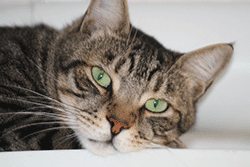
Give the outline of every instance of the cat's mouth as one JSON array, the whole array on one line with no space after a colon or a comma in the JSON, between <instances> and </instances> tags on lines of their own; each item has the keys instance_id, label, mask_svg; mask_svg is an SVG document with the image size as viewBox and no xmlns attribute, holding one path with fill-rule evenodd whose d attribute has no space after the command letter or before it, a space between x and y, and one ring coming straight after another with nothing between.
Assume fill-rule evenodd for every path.
<instances>
[{"instance_id":1,"label":"cat's mouth","mask_svg":"<svg viewBox=\"0 0 250 167\"><path fill-rule=\"evenodd\" d=\"M129 150L123 149L119 147L116 147L114 143L115 143L114 138L109 139L111 140L103 141L92 139L88 139L89 147L91 144L90 151L98 155L105 156L124 152L122 153L128 152L135 151L137 150ZM152 148L156 149L163 148L169 148L160 144L155 143L148 141L144 148ZM141 150L140 148L139 150Z\"/></svg>"},{"instance_id":2,"label":"cat's mouth","mask_svg":"<svg viewBox=\"0 0 250 167\"><path fill-rule=\"evenodd\" d=\"M112 139L105 141L100 141L92 139L88 139L89 141L97 144L97 143L100 144L105 144L111 146L117 151L119 152L119 150L114 146L112 140L113 142L113 137Z\"/></svg>"},{"instance_id":3,"label":"cat's mouth","mask_svg":"<svg viewBox=\"0 0 250 167\"><path fill-rule=\"evenodd\" d=\"M105 141L100 141L92 139L87 139L91 142L98 143L104 143L114 145L112 143L112 139Z\"/></svg>"},{"instance_id":4,"label":"cat's mouth","mask_svg":"<svg viewBox=\"0 0 250 167\"><path fill-rule=\"evenodd\" d=\"M113 139L112 139L105 141L101 141L92 139L88 139L89 143L88 141L88 146L91 146L88 149L92 152L98 155L104 156L116 154L116 153L120 152L122 152L118 150L113 144Z\"/></svg>"}]
</instances>

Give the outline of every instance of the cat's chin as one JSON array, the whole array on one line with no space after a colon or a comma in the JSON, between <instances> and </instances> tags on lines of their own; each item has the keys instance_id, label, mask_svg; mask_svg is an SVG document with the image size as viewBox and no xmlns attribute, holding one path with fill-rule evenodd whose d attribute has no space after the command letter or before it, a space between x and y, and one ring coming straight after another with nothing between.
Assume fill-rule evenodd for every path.
<instances>
[{"instance_id":1,"label":"cat's chin","mask_svg":"<svg viewBox=\"0 0 250 167\"><path fill-rule=\"evenodd\" d=\"M100 156L104 156L113 155L119 153L119 152L113 145L111 140L109 141L98 141L90 139L86 139L82 142L84 143L84 147L88 150L95 154Z\"/></svg>"}]
</instances>

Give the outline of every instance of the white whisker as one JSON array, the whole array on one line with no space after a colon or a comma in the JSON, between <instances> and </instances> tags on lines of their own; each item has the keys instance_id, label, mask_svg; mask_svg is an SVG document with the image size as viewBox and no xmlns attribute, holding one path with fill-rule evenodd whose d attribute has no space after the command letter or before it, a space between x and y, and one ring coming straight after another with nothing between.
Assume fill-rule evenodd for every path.
<instances>
[{"instance_id":1,"label":"white whisker","mask_svg":"<svg viewBox=\"0 0 250 167\"><path fill-rule=\"evenodd\" d=\"M56 78L53 77L45 71L34 62L30 59L27 57L26 58L40 70L45 74L56 81L59 82Z\"/></svg>"},{"instance_id":2,"label":"white whisker","mask_svg":"<svg viewBox=\"0 0 250 167\"><path fill-rule=\"evenodd\" d=\"M70 144L77 140L77 135L74 133L70 135L68 135L65 137L60 138L54 141L57 142L59 140L63 140L55 146L57 148L58 145L60 145L68 140L72 140L67 144Z\"/></svg>"},{"instance_id":3,"label":"white whisker","mask_svg":"<svg viewBox=\"0 0 250 167\"><path fill-rule=\"evenodd\" d=\"M59 138L53 141L55 141L56 142L60 140L64 140L58 144L60 144L69 139L75 137L76 137L78 136L74 133L71 134L60 138Z\"/></svg>"},{"instance_id":4,"label":"white whisker","mask_svg":"<svg viewBox=\"0 0 250 167\"><path fill-rule=\"evenodd\" d=\"M63 129L72 129L70 127L66 126L61 126L57 127L49 128L42 130L38 131L30 134L18 140L22 140L30 136L40 133L48 131L56 130Z\"/></svg>"},{"instance_id":5,"label":"white whisker","mask_svg":"<svg viewBox=\"0 0 250 167\"><path fill-rule=\"evenodd\" d=\"M4 121L7 122L14 117L18 115L37 115L44 116L57 119L59 118L62 119L68 118L64 115L59 114L44 112L39 111L33 112L28 112L28 110L39 109L43 109L47 107L43 107L39 106L40 107L34 107L24 110L17 112L16 112L0 113L0 115L6 115L10 114L13 115L6 120Z\"/></svg>"},{"instance_id":6,"label":"white whisker","mask_svg":"<svg viewBox=\"0 0 250 167\"><path fill-rule=\"evenodd\" d=\"M133 46L137 35L138 30L137 28L133 38L129 47L130 49L130 46Z\"/></svg>"},{"instance_id":7,"label":"white whisker","mask_svg":"<svg viewBox=\"0 0 250 167\"><path fill-rule=\"evenodd\" d=\"M128 45L132 32L133 26L131 26L130 29L128 38L126 42L126 45Z\"/></svg>"},{"instance_id":8,"label":"white whisker","mask_svg":"<svg viewBox=\"0 0 250 167\"><path fill-rule=\"evenodd\" d=\"M59 121L55 121L53 122L45 122L33 123L20 126L10 130L2 135L1 137L3 137L12 132L18 130L28 127L32 126L43 125L47 125L52 124L50 125L55 124L60 124L61 122L61 124L65 122Z\"/></svg>"},{"instance_id":9,"label":"white whisker","mask_svg":"<svg viewBox=\"0 0 250 167\"><path fill-rule=\"evenodd\" d=\"M84 112L84 111L76 107L72 106L68 104L63 103L59 101L47 96L34 91L29 89L15 86L10 86L4 85L2 86L17 88L28 91L29 92L33 93L39 96L49 100L53 102L55 102L55 104L58 104L62 106L66 106L72 109L72 110L67 111L69 110L66 111L71 112L74 114L77 114L78 116L78 112L75 112L75 110L79 111L80 112Z\"/></svg>"},{"instance_id":10,"label":"white whisker","mask_svg":"<svg viewBox=\"0 0 250 167\"><path fill-rule=\"evenodd\" d=\"M186 164L172 152L169 147L156 143L149 141L148 146L147 144L146 148L155 149L165 149L169 152L176 164L177 166L177 163L175 159L176 158L184 165L186 166Z\"/></svg>"},{"instance_id":11,"label":"white whisker","mask_svg":"<svg viewBox=\"0 0 250 167\"><path fill-rule=\"evenodd\" d=\"M72 110L68 110L66 111L65 109L57 107L50 105L46 105L41 103L29 101L27 100L17 98L13 98L2 96L0 94L0 97L8 99L13 100L24 102L28 104L36 105L39 106L43 106L45 108L58 110L56 111L62 111L60 112L67 114L65 113L70 112L74 114L79 115L79 113L73 110L72 112Z\"/></svg>"}]
</instances>

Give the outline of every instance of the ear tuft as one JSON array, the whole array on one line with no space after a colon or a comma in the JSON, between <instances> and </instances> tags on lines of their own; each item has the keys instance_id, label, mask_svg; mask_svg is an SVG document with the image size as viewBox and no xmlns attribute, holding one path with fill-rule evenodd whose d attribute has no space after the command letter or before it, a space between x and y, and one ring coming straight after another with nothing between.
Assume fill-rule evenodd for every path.
<instances>
[{"instance_id":1,"label":"ear tuft","mask_svg":"<svg viewBox=\"0 0 250 167\"><path fill-rule=\"evenodd\" d=\"M84 16L80 20L76 21L73 25L73 30L81 31L90 35L96 32L101 31L111 31L120 34L128 34L130 29L130 24L127 0L92 0Z\"/></svg>"},{"instance_id":2,"label":"ear tuft","mask_svg":"<svg viewBox=\"0 0 250 167\"><path fill-rule=\"evenodd\" d=\"M228 64L232 56L233 51L233 47L232 44L217 44L200 49L186 54L181 58L177 61L182 61L183 63L181 70L186 73L192 77L205 84L204 86L206 87L211 84L216 77L223 71Z\"/></svg>"}]
</instances>

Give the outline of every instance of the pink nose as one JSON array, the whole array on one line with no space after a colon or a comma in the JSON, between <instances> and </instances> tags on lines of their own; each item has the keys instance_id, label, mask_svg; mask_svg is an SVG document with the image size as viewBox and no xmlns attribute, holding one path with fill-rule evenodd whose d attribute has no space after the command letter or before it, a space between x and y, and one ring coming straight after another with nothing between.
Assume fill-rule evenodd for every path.
<instances>
[{"instance_id":1,"label":"pink nose","mask_svg":"<svg viewBox=\"0 0 250 167\"><path fill-rule=\"evenodd\" d=\"M138 118L138 110L137 110L129 104L121 104L123 105L116 104L112 104L108 112L107 113L106 119L108 120L111 126L111 131L112 135L116 135L120 133L123 129L128 129L132 127L135 123Z\"/></svg>"},{"instance_id":2,"label":"pink nose","mask_svg":"<svg viewBox=\"0 0 250 167\"><path fill-rule=\"evenodd\" d=\"M111 118L109 119L108 119L111 125L111 132L114 136L120 133L122 129L126 129L131 128L129 126L124 123L118 121L115 119Z\"/></svg>"}]
</instances>

